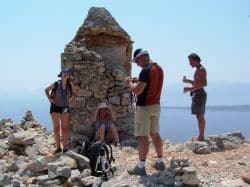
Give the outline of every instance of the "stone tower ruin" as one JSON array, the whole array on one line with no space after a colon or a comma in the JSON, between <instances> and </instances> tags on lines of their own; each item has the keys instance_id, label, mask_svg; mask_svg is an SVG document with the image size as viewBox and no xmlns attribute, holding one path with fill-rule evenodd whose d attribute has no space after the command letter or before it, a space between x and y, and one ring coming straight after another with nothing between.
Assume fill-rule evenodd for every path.
<instances>
[{"instance_id":1,"label":"stone tower ruin","mask_svg":"<svg viewBox=\"0 0 250 187\"><path fill-rule=\"evenodd\" d=\"M134 115L131 104L131 92L125 82L125 78L131 75L131 65L130 63L132 47L132 43L130 37L119 25L109 12L104 8L97 8L93 7L89 11L87 16L83 24L78 30L73 40L66 45L64 51L61 55L61 68L68 67L72 68L72 73L71 80L77 87L78 91L78 95L75 101L70 108L70 125L72 128L72 133L81 134L85 135L89 137L93 136L94 126L91 121L91 116L99 102L106 101L110 102L117 118L115 125L119 133L123 135L123 140L129 138L133 133L133 123Z\"/></svg>"}]
</instances>

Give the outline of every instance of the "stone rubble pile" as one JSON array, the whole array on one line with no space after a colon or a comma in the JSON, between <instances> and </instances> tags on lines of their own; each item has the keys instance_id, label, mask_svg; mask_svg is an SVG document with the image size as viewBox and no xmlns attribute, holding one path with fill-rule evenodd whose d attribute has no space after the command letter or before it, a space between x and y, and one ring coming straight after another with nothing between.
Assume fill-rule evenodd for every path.
<instances>
[{"instance_id":1,"label":"stone rubble pile","mask_svg":"<svg viewBox=\"0 0 250 187\"><path fill-rule=\"evenodd\" d=\"M54 143L53 135L45 129L41 127L39 123L34 119L31 111L27 111L19 125L12 122L11 119L1 119L0 124L1 133L0 140L0 186L45 186L62 186L66 184L77 186L99 186L102 182L101 178L91 176L91 172L89 164L89 159L70 150L66 153L53 155Z\"/></svg>"},{"instance_id":2,"label":"stone rubble pile","mask_svg":"<svg viewBox=\"0 0 250 187\"><path fill-rule=\"evenodd\" d=\"M190 148L194 153L199 154L209 154L213 151L217 151L228 150L237 149L240 145L245 143L249 143L249 140L245 139L241 132L230 132L232 133L228 133L220 135L214 135L208 136L208 140L207 138L206 140L201 142L197 141L190 141L186 142L186 146Z\"/></svg>"},{"instance_id":3,"label":"stone rubble pile","mask_svg":"<svg viewBox=\"0 0 250 187\"><path fill-rule=\"evenodd\" d=\"M0 186L50 186L61 186L65 185L78 186L107 186L108 183L97 177L91 176L91 172L89 164L89 159L76 153L80 144L89 139L85 135L75 134L71 136L71 141L78 145L67 152L66 153L53 155L54 145L53 135L45 129L40 126L33 117L31 111L28 111L23 118L19 125L15 124L9 119L4 119L0 121L1 134L0 153ZM152 175L147 178L149 184L166 185L176 185L185 184L194 185L195 171L188 160L173 159L169 168L164 171ZM136 154L134 149L130 147L125 147L123 151L127 153L128 149L132 154ZM124 185L127 181L119 181L120 185ZM115 156L119 157L117 150L114 150ZM117 164L118 169L122 170Z\"/></svg>"},{"instance_id":4,"label":"stone rubble pile","mask_svg":"<svg viewBox=\"0 0 250 187\"><path fill-rule=\"evenodd\" d=\"M187 159L172 159L170 162L170 167L173 172L174 170L175 177L175 181L174 186L178 186L179 187L185 185L193 186L197 186L200 182L198 178L197 179L196 168L190 164L192 163Z\"/></svg>"},{"instance_id":5,"label":"stone rubble pile","mask_svg":"<svg viewBox=\"0 0 250 187\"><path fill-rule=\"evenodd\" d=\"M29 109L25 114L25 115L21 121L19 126L23 129L26 130L30 128L34 128L41 127L41 125L35 120L31 111Z\"/></svg>"},{"instance_id":6,"label":"stone rubble pile","mask_svg":"<svg viewBox=\"0 0 250 187\"><path fill-rule=\"evenodd\" d=\"M26 170L32 173L36 177L30 178L27 184L37 184L43 186L60 186L64 184L75 186L85 186L86 182L90 185L98 185L102 182L101 178L96 178L98 177L91 176L91 172L89 163L89 159L70 150L64 154L60 154L40 157L34 160L26 166Z\"/></svg>"},{"instance_id":7,"label":"stone rubble pile","mask_svg":"<svg viewBox=\"0 0 250 187\"><path fill-rule=\"evenodd\" d=\"M198 178L197 179L196 169L191 163L188 159L182 158L172 158L170 162L170 167L161 172L153 174L154 175L149 176L147 183L150 186L172 186L181 187L186 185L191 186L198 186L200 182Z\"/></svg>"},{"instance_id":8,"label":"stone rubble pile","mask_svg":"<svg viewBox=\"0 0 250 187\"><path fill-rule=\"evenodd\" d=\"M178 187L189 186L191 187L200 186L200 181L197 176L197 171L195 167L191 164L190 160L183 158L172 158L170 162L170 166L163 171L159 171L152 174L153 175L142 176L144 177L136 176L131 176L125 172L120 173L119 177L116 177L116 179L111 179L110 181L106 182L103 183L103 187L122 187L127 186L125 187L134 186L149 186L167 187L171 187L175 186Z\"/></svg>"},{"instance_id":9,"label":"stone rubble pile","mask_svg":"<svg viewBox=\"0 0 250 187\"><path fill-rule=\"evenodd\" d=\"M134 162L137 158L137 150L131 147L125 147L121 150L114 147L114 156L117 161L115 163L117 170L114 177L108 181L104 181L100 178L92 176L89 164L89 159L81 155L77 154L79 147L83 141L90 140L85 135L79 134L73 134L71 137L73 147L68 152L54 155L52 154L54 150L54 142L53 135L45 129L40 126L32 116L32 114L29 110L25 115L22 121L18 124L13 123L10 119L0 119L0 186L15 186L13 187L24 186L32 187L41 186L100 186L104 187L143 186L203 186L203 184L225 184L227 180L220 181L220 176L214 176L205 171L198 169L192 165L189 159L181 157L173 157L167 165L169 167L163 171L159 172L152 171L152 174L143 177L135 176L131 176L126 172L127 166L133 166ZM229 141L239 146L244 143L247 148L250 142L244 138L240 132L216 136L211 136L212 141L214 146L223 145L224 149L228 149L226 141ZM165 141L164 151L170 151L178 153L193 154L191 151L187 152L186 144L171 144L167 141ZM238 155L229 158L237 160L238 167L247 167L249 159L247 155L241 157ZM199 164L206 169L212 168L217 165L217 160L205 160ZM211 151L216 149L210 145ZM26 124L31 124L28 129ZM127 160L124 164L122 160ZM233 177L227 179L233 180Z\"/></svg>"}]
</instances>

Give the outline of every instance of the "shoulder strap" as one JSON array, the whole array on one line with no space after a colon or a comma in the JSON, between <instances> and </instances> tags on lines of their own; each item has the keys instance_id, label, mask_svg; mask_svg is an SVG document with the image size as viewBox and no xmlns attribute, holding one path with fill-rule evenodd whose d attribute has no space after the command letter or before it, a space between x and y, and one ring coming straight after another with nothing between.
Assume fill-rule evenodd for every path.
<instances>
[{"instance_id":1,"label":"shoulder strap","mask_svg":"<svg viewBox=\"0 0 250 187\"><path fill-rule=\"evenodd\" d=\"M110 144L108 144L110 149L110 157L109 162L111 165L111 162L115 162L115 160L113 156L113 152L112 148Z\"/></svg>"},{"instance_id":2,"label":"shoulder strap","mask_svg":"<svg viewBox=\"0 0 250 187\"><path fill-rule=\"evenodd\" d=\"M110 163L115 161L115 160L113 156L113 151L111 145L109 144L107 145L104 141L102 145L104 148L106 153L106 157L110 165L112 164ZM109 151L110 148L110 153ZM109 145L109 149L108 147Z\"/></svg>"},{"instance_id":3,"label":"shoulder strap","mask_svg":"<svg viewBox=\"0 0 250 187\"><path fill-rule=\"evenodd\" d=\"M54 85L54 89L56 92L59 82L60 81L55 81Z\"/></svg>"}]
</instances>

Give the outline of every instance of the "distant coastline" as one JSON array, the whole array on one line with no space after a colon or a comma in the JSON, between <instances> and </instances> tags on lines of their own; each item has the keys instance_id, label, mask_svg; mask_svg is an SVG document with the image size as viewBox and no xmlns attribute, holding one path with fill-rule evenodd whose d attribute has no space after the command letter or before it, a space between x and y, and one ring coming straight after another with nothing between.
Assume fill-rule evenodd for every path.
<instances>
[{"instance_id":1,"label":"distant coastline","mask_svg":"<svg viewBox=\"0 0 250 187\"><path fill-rule=\"evenodd\" d=\"M207 106L206 109L209 110L220 110L237 111L250 111L250 104L248 105L221 105ZM190 109L190 106L162 106L162 108L166 109L170 109L185 110Z\"/></svg>"}]
</instances>

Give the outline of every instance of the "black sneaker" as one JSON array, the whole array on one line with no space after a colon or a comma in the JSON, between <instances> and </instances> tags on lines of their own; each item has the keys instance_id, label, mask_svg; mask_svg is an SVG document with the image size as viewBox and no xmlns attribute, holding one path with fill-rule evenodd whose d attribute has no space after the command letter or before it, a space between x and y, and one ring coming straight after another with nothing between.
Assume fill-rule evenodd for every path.
<instances>
[{"instance_id":1,"label":"black sneaker","mask_svg":"<svg viewBox=\"0 0 250 187\"><path fill-rule=\"evenodd\" d=\"M137 165L135 168L127 170L127 172L131 175L136 175L145 176L146 174L146 172L145 167L141 168L140 169Z\"/></svg>"},{"instance_id":2,"label":"black sneaker","mask_svg":"<svg viewBox=\"0 0 250 187\"><path fill-rule=\"evenodd\" d=\"M65 148L67 149L63 149L63 153L65 153L70 149Z\"/></svg>"},{"instance_id":3,"label":"black sneaker","mask_svg":"<svg viewBox=\"0 0 250 187\"><path fill-rule=\"evenodd\" d=\"M56 147L58 148L54 151L54 155L55 154L62 152L62 149L60 147Z\"/></svg>"}]
</instances>

